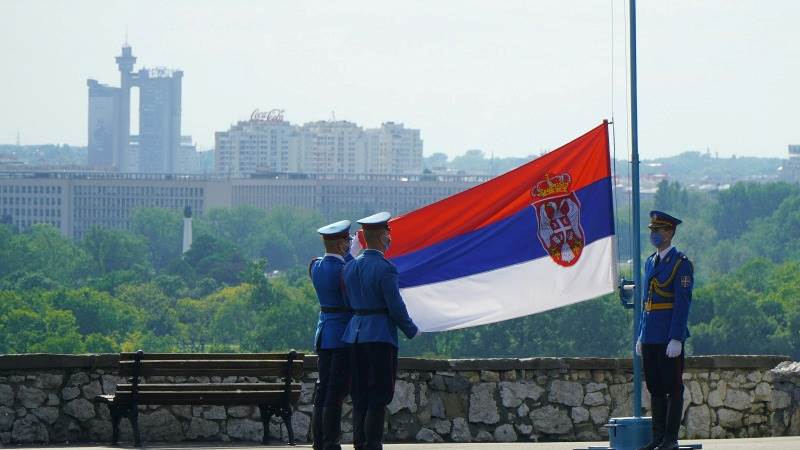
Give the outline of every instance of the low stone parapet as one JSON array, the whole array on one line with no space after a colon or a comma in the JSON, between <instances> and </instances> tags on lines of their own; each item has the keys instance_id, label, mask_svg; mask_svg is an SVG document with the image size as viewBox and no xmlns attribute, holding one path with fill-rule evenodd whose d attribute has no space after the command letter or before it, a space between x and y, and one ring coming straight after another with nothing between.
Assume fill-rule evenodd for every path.
<instances>
[{"instance_id":1,"label":"low stone parapet","mask_svg":"<svg viewBox=\"0 0 800 450\"><path fill-rule=\"evenodd\" d=\"M549 358L444 360L402 358L393 402L388 406L386 437L388 441L461 442L491 442L578 440L607 440L605 424L610 417L630 416L633 390L630 359L582 358ZM0 355L0 441L4 444L87 442L109 442L111 435L110 415L107 406L92 401L97 394L110 394L122 379L117 374L118 355ZM692 438L719 438L800 435L800 364L781 356L710 356L686 358L684 415L681 436ZM145 442L207 441L260 441L262 430L258 408L247 406L226 407L216 406L140 407L140 424ZM317 377L313 357L307 363L300 402L293 416L294 432L300 441L308 441L314 384ZM344 441L352 440L351 405L345 404L343 421ZM162 377L148 382L215 382L219 379ZM278 419L270 423L272 436L287 438L286 430ZM130 424L123 418L121 438L131 440ZM649 398L645 390L642 397L645 408ZM243 376L236 381L257 381Z\"/></svg>"}]
</instances>

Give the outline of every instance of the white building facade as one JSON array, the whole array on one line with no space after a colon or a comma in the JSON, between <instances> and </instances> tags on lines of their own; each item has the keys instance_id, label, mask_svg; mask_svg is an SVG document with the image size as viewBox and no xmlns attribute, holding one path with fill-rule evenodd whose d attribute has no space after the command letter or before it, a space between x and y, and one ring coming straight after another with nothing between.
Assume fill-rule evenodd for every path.
<instances>
[{"instance_id":1,"label":"white building facade","mask_svg":"<svg viewBox=\"0 0 800 450\"><path fill-rule=\"evenodd\" d=\"M405 128L403 124L388 122L376 129L365 129L352 122L344 121L317 121L298 126L285 121L281 110L273 110L264 114L256 110L249 121L241 121L226 131L216 133L215 158L215 172L219 175L236 178L258 173L354 174L420 174L423 168L422 163L423 144L419 130Z\"/></svg>"}]
</instances>

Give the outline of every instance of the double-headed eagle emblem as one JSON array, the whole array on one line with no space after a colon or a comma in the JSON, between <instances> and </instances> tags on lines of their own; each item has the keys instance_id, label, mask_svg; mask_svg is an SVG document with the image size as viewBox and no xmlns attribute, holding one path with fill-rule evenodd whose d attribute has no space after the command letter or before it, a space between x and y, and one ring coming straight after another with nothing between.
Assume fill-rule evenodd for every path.
<instances>
[{"instance_id":1,"label":"double-headed eagle emblem","mask_svg":"<svg viewBox=\"0 0 800 450\"><path fill-rule=\"evenodd\" d=\"M538 226L537 234L541 243L552 259L558 264L566 267L574 265L579 259L585 244L585 235L582 228L580 218L580 203L574 192L570 191L571 178L568 172L557 176L545 175L545 179L536 184L531 190L531 194L534 200L532 204L536 211Z\"/></svg>"}]
</instances>

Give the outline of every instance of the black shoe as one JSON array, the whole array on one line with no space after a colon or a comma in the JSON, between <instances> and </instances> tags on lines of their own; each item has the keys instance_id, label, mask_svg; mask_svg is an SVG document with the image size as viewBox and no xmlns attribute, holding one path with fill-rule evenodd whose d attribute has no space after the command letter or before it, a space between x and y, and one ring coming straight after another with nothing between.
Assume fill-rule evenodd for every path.
<instances>
[{"instance_id":1,"label":"black shoe","mask_svg":"<svg viewBox=\"0 0 800 450\"><path fill-rule=\"evenodd\" d=\"M653 440L645 446L643 447L638 448L637 450L655 450L660 445L662 440L661 437L657 437L659 438Z\"/></svg>"},{"instance_id":2,"label":"black shoe","mask_svg":"<svg viewBox=\"0 0 800 450\"><path fill-rule=\"evenodd\" d=\"M657 447L653 450L678 450L679 448L678 442L677 440L669 439L665 439L665 441L663 442Z\"/></svg>"},{"instance_id":3,"label":"black shoe","mask_svg":"<svg viewBox=\"0 0 800 450\"><path fill-rule=\"evenodd\" d=\"M325 408L315 406L313 410L312 417L312 438L313 442L312 446L313 450L324 450L323 435L323 409Z\"/></svg>"},{"instance_id":4,"label":"black shoe","mask_svg":"<svg viewBox=\"0 0 800 450\"><path fill-rule=\"evenodd\" d=\"M382 444L384 427L385 408L382 405L380 408L367 409L364 424L365 445L364 450L383 450Z\"/></svg>"},{"instance_id":5,"label":"black shoe","mask_svg":"<svg viewBox=\"0 0 800 450\"><path fill-rule=\"evenodd\" d=\"M664 443L675 443L675 448L677 448L677 439L682 418L683 406L683 399L682 395L678 396L674 395L670 395L667 399L667 412L664 439ZM668 449L673 447L664 447Z\"/></svg>"},{"instance_id":6,"label":"black shoe","mask_svg":"<svg viewBox=\"0 0 800 450\"><path fill-rule=\"evenodd\" d=\"M651 395L651 400L652 418L651 422L653 439L647 445L638 449L639 450L655 450L661 443L665 434L667 410L667 400L665 396L655 395Z\"/></svg>"},{"instance_id":7,"label":"black shoe","mask_svg":"<svg viewBox=\"0 0 800 450\"><path fill-rule=\"evenodd\" d=\"M321 447L325 450L341 450L340 440L341 430L341 407L337 407L327 407L323 408L323 442L325 446Z\"/></svg>"}]
</instances>

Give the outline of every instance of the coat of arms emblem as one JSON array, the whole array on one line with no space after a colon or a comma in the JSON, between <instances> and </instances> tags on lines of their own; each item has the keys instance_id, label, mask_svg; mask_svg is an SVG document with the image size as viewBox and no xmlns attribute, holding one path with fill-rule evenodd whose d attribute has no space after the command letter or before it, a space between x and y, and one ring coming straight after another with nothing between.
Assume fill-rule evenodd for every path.
<instances>
[{"instance_id":1,"label":"coat of arms emblem","mask_svg":"<svg viewBox=\"0 0 800 450\"><path fill-rule=\"evenodd\" d=\"M570 191L571 178L568 173L554 176L548 174L532 188L531 193L534 200L532 204L536 211L538 226L537 234L541 243L552 259L558 264L566 267L574 265L579 259L585 244L585 234L582 228L580 218L580 203L574 192Z\"/></svg>"}]
</instances>

